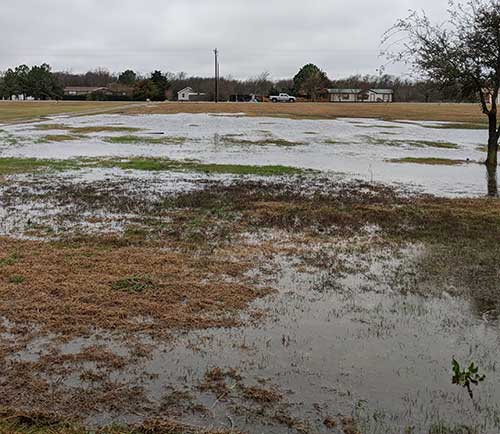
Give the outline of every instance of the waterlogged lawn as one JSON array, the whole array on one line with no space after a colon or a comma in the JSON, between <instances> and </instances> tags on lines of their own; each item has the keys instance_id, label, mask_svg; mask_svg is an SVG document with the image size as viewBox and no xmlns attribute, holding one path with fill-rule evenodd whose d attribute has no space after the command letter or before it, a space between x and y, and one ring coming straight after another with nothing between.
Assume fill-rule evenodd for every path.
<instances>
[{"instance_id":1,"label":"waterlogged lawn","mask_svg":"<svg viewBox=\"0 0 500 434\"><path fill-rule=\"evenodd\" d=\"M40 409L66 417L74 415L96 426L161 417L162 428L144 426L141 432L197 433L210 426L252 433L327 432L364 433L454 433L459 425L469 434L499 431L498 326L500 298L498 271L500 217L498 201L480 197L486 193L485 170L481 165L462 163L481 160L484 130L449 128L365 120L292 120L182 114L170 116L107 116L55 119L40 124L8 126L0 137L0 175L6 175L0 181L0 316L6 319L0 338L0 360L9 363L2 381L3 405L13 409L0 429L24 430L20 423L29 420L28 433L43 430L45 420L56 433L60 422L21 413L36 399ZM451 361L455 358L466 368L473 361L487 377L475 390L474 403L464 389L452 383ZM436 196L415 194L414 183ZM164 421L171 415L188 427Z\"/></svg>"},{"instance_id":2,"label":"waterlogged lawn","mask_svg":"<svg viewBox=\"0 0 500 434\"><path fill-rule=\"evenodd\" d=\"M397 147L401 147L406 146L420 148L431 148L452 149L456 149L460 147L455 143L446 142L442 141L420 140L413 140L389 139L382 137L375 137L366 135L362 136L366 143L373 145L386 146Z\"/></svg>"},{"instance_id":3,"label":"waterlogged lawn","mask_svg":"<svg viewBox=\"0 0 500 434\"><path fill-rule=\"evenodd\" d=\"M20 336L21 342L1 335L3 356L12 361L4 379L4 399L14 408L28 408L33 395L45 409L62 415L77 414L99 425L125 420L140 407L146 416L175 414L178 421L192 423L193 411L199 412L198 427L226 426L228 414L240 431L259 434L271 427L280 434L290 433L290 425L313 432L324 432L324 422L364 434L427 432L463 425L472 433L493 432L498 428L499 403L497 306L500 302L497 266L500 230L499 202L487 199L449 199L401 194L396 190L376 183L338 183L320 176L261 179L193 179L199 188L169 192L167 183L181 184L186 176L145 178L132 171L127 177L86 180L37 172L34 180L7 179L1 200L10 206L1 223L12 221L10 236L0 237L0 314L10 320L9 333ZM459 386L452 384L451 362L455 357L463 367L475 362L487 379L474 389L476 402ZM60 384L61 371L75 380L71 385ZM151 161L136 160L135 164L150 168ZM15 238L12 234L24 234L37 240ZM22 317L37 325L28 330ZM215 401L220 411L210 413ZM120 376L119 388L112 379Z\"/></svg>"},{"instance_id":4,"label":"waterlogged lawn","mask_svg":"<svg viewBox=\"0 0 500 434\"><path fill-rule=\"evenodd\" d=\"M210 174L223 174L269 176L296 175L303 173L312 172L297 168L277 165L259 166L228 164L206 164L194 161L177 161L161 158L147 158L115 159L75 159L63 160L24 158L0 158L0 175L6 175L24 173L32 173L42 171L63 171L76 170L84 168L117 168L126 170L162 172L171 171L183 171Z\"/></svg>"},{"instance_id":5,"label":"waterlogged lawn","mask_svg":"<svg viewBox=\"0 0 500 434\"><path fill-rule=\"evenodd\" d=\"M0 135L0 157L51 159L108 159L118 164L122 159L127 167L145 170L190 170L195 173L276 174L296 173L299 169L321 171L327 176L338 174L347 178L381 182L393 185L404 185L414 191L450 196L482 196L490 190L485 180L485 168L475 164L460 166L461 162L484 160L487 133L479 122L463 125L456 120L452 123L416 121L385 121L381 119L292 119L284 117L263 118L246 116L240 113L211 115L186 113L167 115L149 114L141 116L119 115L98 115L49 120L30 124L6 125ZM167 161L183 161L182 168ZM416 164L396 165L395 162ZM196 164L185 164L194 159Z\"/></svg>"},{"instance_id":6,"label":"waterlogged lawn","mask_svg":"<svg viewBox=\"0 0 500 434\"><path fill-rule=\"evenodd\" d=\"M69 141L80 140L84 137L82 136L75 135L61 134L51 134L49 135L45 135L38 139L39 144L40 143L46 142L64 142Z\"/></svg>"},{"instance_id":7,"label":"waterlogged lawn","mask_svg":"<svg viewBox=\"0 0 500 434\"><path fill-rule=\"evenodd\" d=\"M187 139L186 137L169 137L171 136L163 137L139 136L130 135L125 136L117 136L105 137L104 140L106 143L119 144L181 144L185 143Z\"/></svg>"},{"instance_id":8,"label":"waterlogged lawn","mask_svg":"<svg viewBox=\"0 0 500 434\"><path fill-rule=\"evenodd\" d=\"M7 175L23 173L32 173L40 171L46 171L50 170L61 171L78 169L80 167L80 163L76 160L52 160L46 159L24 158L0 158L0 175Z\"/></svg>"},{"instance_id":9,"label":"waterlogged lawn","mask_svg":"<svg viewBox=\"0 0 500 434\"><path fill-rule=\"evenodd\" d=\"M273 137L267 137L262 139L258 139L252 140L250 139L240 138L234 135L227 135L222 138L222 142L227 145L239 146L268 146L289 147L306 145L306 142L296 141L292 141L284 139ZM306 134L311 135L310 131L305 133Z\"/></svg>"},{"instance_id":10,"label":"waterlogged lawn","mask_svg":"<svg viewBox=\"0 0 500 434\"><path fill-rule=\"evenodd\" d=\"M164 159L145 159L138 158L125 161L104 160L96 164L100 167L116 167L121 169L130 170L155 171L175 171L177 170L198 172L210 174L224 174L247 175L270 176L293 175L304 173L305 171L297 168L278 165L262 166L239 165L233 164L207 164L191 161L176 161Z\"/></svg>"},{"instance_id":11,"label":"waterlogged lawn","mask_svg":"<svg viewBox=\"0 0 500 434\"><path fill-rule=\"evenodd\" d=\"M462 165L469 162L461 160L456 160L444 158L426 157L405 157L403 158L387 160L392 163L407 163L412 164L433 165L455 166Z\"/></svg>"}]
</instances>

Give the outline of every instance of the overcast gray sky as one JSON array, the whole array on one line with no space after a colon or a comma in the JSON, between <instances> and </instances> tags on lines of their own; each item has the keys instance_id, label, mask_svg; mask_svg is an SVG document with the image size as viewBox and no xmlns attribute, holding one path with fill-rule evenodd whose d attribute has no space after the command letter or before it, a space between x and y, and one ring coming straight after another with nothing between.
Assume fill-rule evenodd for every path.
<instances>
[{"instance_id":1,"label":"overcast gray sky","mask_svg":"<svg viewBox=\"0 0 500 434\"><path fill-rule=\"evenodd\" d=\"M221 74L241 78L253 77L264 71L270 72L273 78L291 77L305 63L312 62L324 69L332 79L358 73L374 73L384 61L378 58L381 34L399 18L406 16L409 9L425 9L433 18L443 19L448 0L0 0L0 71L21 63L32 64L47 62L56 70L71 70L77 73L103 66L115 73L130 68L144 73L157 69L174 72L184 71L191 75L212 75L212 49L218 47L221 53ZM386 72L399 73L403 71L402 66L389 66Z\"/></svg>"}]
</instances>

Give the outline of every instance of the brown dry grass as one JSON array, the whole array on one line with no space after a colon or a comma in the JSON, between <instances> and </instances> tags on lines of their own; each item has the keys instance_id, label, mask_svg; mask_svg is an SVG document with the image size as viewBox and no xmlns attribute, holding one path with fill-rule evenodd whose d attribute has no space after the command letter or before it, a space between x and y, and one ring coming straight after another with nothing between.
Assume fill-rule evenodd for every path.
<instances>
[{"instance_id":1,"label":"brown dry grass","mask_svg":"<svg viewBox=\"0 0 500 434\"><path fill-rule=\"evenodd\" d=\"M351 104L317 103L279 104L265 103L257 104L235 103L162 103L140 107L132 107L127 110L127 114L165 114L188 113L243 113L250 116L267 116L320 119L331 119L347 117L352 118L377 118L387 120L443 121L466 123L484 123L488 121L482 113L478 104L433 104L411 103L377 104Z\"/></svg>"},{"instance_id":2,"label":"brown dry grass","mask_svg":"<svg viewBox=\"0 0 500 434\"><path fill-rule=\"evenodd\" d=\"M161 103L89 102L54 102L50 101L24 102L0 101L0 122L8 122L31 119L58 114L73 114L113 112L123 112L129 114L166 114L189 113L244 113L250 116L268 116L313 119L331 119L347 117L352 118L377 118L387 120L443 121L462 123L486 123L486 118L482 114L478 104L462 104L444 103L440 104L408 103L380 104L349 104L315 103L279 104L266 103L258 104L234 103L177 103L173 102Z\"/></svg>"},{"instance_id":3,"label":"brown dry grass","mask_svg":"<svg viewBox=\"0 0 500 434\"><path fill-rule=\"evenodd\" d=\"M33 119L51 115L68 114L100 113L112 110L117 110L135 103L116 102L80 101L0 101L0 122L12 122L12 121Z\"/></svg>"},{"instance_id":4,"label":"brown dry grass","mask_svg":"<svg viewBox=\"0 0 500 434\"><path fill-rule=\"evenodd\" d=\"M401 196L388 187L358 183L341 188L326 181L314 195L300 194L306 182L301 178L296 186L246 181L228 186L216 184L205 190L180 194L158 203L148 203L147 198L129 194L128 200L117 200L109 191L97 202L92 191L52 191L50 199L79 204L76 215L95 208L122 212L132 209L148 216L161 215L166 226L157 227L154 219L148 231L147 218L143 221L145 233L130 231L123 236L97 239L86 236L48 243L0 238L0 315L14 323L14 329L4 324L0 331L15 333L12 339L0 342L0 368L4 373L1 386L0 406L21 410L59 411L67 417L87 415L95 411L130 413L138 410L149 412L147 397L136 383L115 383L106 373L124 370L134 363L129 356L122 357L97 344L70 355L52 351L33 361L9 360L9 356L23 349L33 336L59 333L66 339L101 329L133 336L137 331L161 336L176 328L189 329L237 324L238 311L247 307L250 301L269 292L255 286L244 274L284 249L276 239L262 240L254 247L239 242L241 233L258 234L265 227L291 236L283 243L296 258L302 249L309 252L312 265L334 268L330 257L317 258L310 249L322 241L329 243L358 236L369 223L377 225L384 240L410 242L421 241L440 245L439 255L429 259L429 274L452 282L472 280L478 301L498 301L498 275L496 262L499 255L500 225L500 201L485 199L441 199L428 196L415 197ZM273 389L245 387L238 372L215 368L208 371L199 384L201 390L213 394L218 401L247 400L252 407L272 408L273 421L300 430L308 427L279 409L281 395ZM77 373L85 388L56 389L49 379ZM347 419L343 425L346 432L357 433L357 427ZM84 371L83 366L90 362L99 369ZM370 236L369 247L373 249L375 241ZM301 247L293 235L305 242ZM477 286L488 290L481 294ZM136 352L147 353L146 348Z\"/></svg>"},{"instance_id":5,"label":"brown dry grass","mask_svg":"<svg viewBox=\"0 0 500 434\"><path fill-rule=\"evenodd\" d=\"M261 387L244 387L243 392L243 396L247 399L252 400L259 403L266 404L278 402L282 400L283 396L278 392L274 390L259 388Z\"/></svg>"},{"instance_id":6,"label":"brown dry grass","mask_svg":"<svg viewBox=\"0 0 500 434\"><path fill-rule=\"evenodd\" d=\"M88 434L90 431L76 422L71 422L63 420L56 415L41 413L17 412L7 409L0 409L0 434ZM238 431L233 431L209 429L183 424L174 421L160 420L152 420L146 422L141 426L132 427L118 426L92 430L93 434L238 434Z\"/></svg>"},{"instance_id":7,"label":"brown dry grass","mask_svg":"<svg viewBox=\"0 0 500 434\"><path fill-rule=\"evenodd\" d=\"M38 325L40 333L59 333L66 337L88 333L94 328L126 332L139 331L164 334L175 328L186 329L233 325L237 323L235 312L246 307L249 302L268 292L256 288L243 278L243 273L250 268L250 263L241 258L223 256L168 252L157 246L130 246L110 243L86 244L81 243L57 244L14 240L2 238L0 242L0 259L8 258L0 268L0 315L20 325ZM144 322L140 318L153 320Z\"/></svg>"},{"instance_id":8,"label":"brown dry grass","mask_svg":"<svg viewBox=\"0 0 500 434\"><path fill-rule=\"evenodd\" d=\"M88 236L51 243L24 241L0 238L0 315L18 324L41 326L40 333L56 332L69 336L86 333L94 327L110 330L164 334L175 328L189 329L236 324L236 312L248 306L249 302L270 292L259 288L243 274L261 262L268 249L277 247L261 243L252 249L240 241L240 233L257 233L263 229L282 230L316 239L331 235L349 237L360 233L367 224L377 225L387 238L406 241L442 242L447 244L455 240L469 243L470 248L479 243L489 243L491 251L495 245L488 242L500 239L500 205L498 201L483 199L441 199L429 197L409 198L398 196L389 188L357 184L332 193L302 197L291 188L288 192L283 186L248 182L230 186L214 186L210 189L182 194L158 204L141 204L142 198L115 201L113 196L101 197L102 201L97 201L94 194L71 197L66 194L63 199L79 205L75 217L95 206L112 212L141 211L147 216L159 215L165 224L144 218L140 227L130 226L123 236L96 239ZM52 192L52 199L58 199L58 192ZM116 204L126 207L115 209Z\"/></svg>"}]
</instances>

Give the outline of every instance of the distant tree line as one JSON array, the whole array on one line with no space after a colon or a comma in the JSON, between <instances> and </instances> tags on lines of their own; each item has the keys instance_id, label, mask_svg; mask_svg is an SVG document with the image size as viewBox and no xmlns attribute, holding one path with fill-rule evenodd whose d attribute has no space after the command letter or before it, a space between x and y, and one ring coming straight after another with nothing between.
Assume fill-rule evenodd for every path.
<instances>
[{"instance_id":1,"label":"distant tree line","mask_svg":"<svg viewBox=\"0 0 500 434\"><path fill-rule=\"evenodd\" d=\"M9 69L0 76L0 98L9 98L15 95L17 96L30 97L41 100L52 99L60 99L63 95L63 85L52 72L50 66L46 64L41 64L43 65L30 67L26 65L21 65L13 69Z\"/></svg>"},{"instance_id":2,"label":"distant tree line","mask_svg":"<svg viewBox=\"0 0 500 434\"><path fill-rule=\"evenodd\" d=\"M81 74L69 72L53 72L48 64L30 67L22 65L0 74L0 99L7 99L20 95L37 99L51 99L72 98L64 95L64 87L75 87L109 88L110 92L97 92L90 96L84 96L80 99L113 99L162 101L168 99L176 99L178 92L186 87L191 87L197 92L204 93L209 101L214 99L214 79L210 77L189 76L183 72L176 74L168 72L155 71L146 75L142 75L132 70L127 70L117 74L113 74L103 68ZM327 88L347 88L351 89L386 88L394 89L394 101L405 102L471 102L476 100L456 84L441 85L429 80L422 81L406 79L387 75L354 75L348 78L331 80L324 71L311 63L301 68L292 79L272 80L268 71L247 80L239 80L228 76L220 79L219 94L221 100L229 100L230 96L239 95L250 95L267 96L283 92L295 95L308 100L319 101L328 99Z\"/></svg>"}]
</instances>

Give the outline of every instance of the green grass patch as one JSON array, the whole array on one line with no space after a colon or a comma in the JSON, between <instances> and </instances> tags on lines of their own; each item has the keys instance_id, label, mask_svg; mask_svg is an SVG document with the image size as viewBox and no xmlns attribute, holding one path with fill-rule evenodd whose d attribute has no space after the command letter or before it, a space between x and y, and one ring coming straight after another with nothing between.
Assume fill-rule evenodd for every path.
<instances>
[{"instance_id":1,"label":"green grass patch","mask_svg":"<svg viewBox=\"0 0 500 434\"><path fill-rule=\"evenodd\" d=\"M5 266L9 266L14 265L18 262L19 258L18 254L17 253L13 253L1 259L0 260L0 267Z\"/></svg>"},{"instance_id":2,"label":"green grass patch","mask_svg":"<svg viewBox=\"0 0 500 434\"><path fill-rule=\"evenodd\" d=\"M452 166L461 165L467 162L463 160L457 160L444 158L428 157L405 157L403 158L386 160L389 162L394 163L424 164L425 165L445 165Z\"/></svg>"},{"instance_id":3,"label":"green grass patch","mask_svg":"<svg viewBox=\"0 0 500 434\"><path fill-rule=\"evenodd\" d=\"M24 283L26 279L24 278L26 277L18 275L14 275L9 277L9 283L19 285Z\"/></svg>"},{"instance_id":4,"label":"green grass patch","mask_svg":"<svg viewBox=\"0 0 500 434\"><path fill-rule=\"evenodd\" d=\"M0 175L6 175L22 173L28 173L45 170L50 170L59 171L76 169L80 167L80 162L77 160L54 160L46 159L24 158L17 158L13 157L11 158L0 158Z\"/></svg>"},{"instance_id":5,"label":"green grass patch","mask_svg":"<svg viewBox=\"0 0 500 434\"><path fill-rule=\"evenodd\" d=\"M119 159L77 159L61 160L26 158L0 158L0 176L23 173L33 173L41 171L56 171L77 170L83 168L117 168L125 170L152 171L178 171L195 172L211 174L224 174L270 176L295 175L312 171L292 167L276 165L262 166L227 164L215 164L203 163L192 160L172 160L164 158L142 158L138 157L125 160Z\"/></svg>"},{"instance_id":6,"label":"green grass patch","mask_svg":"<svg viewBox=\"0 0 500 434\"><path fill-rule=\"evenodd\" d=\"M263 176L295 175L306 172L304 170L292 167L276 165L266 166L237 165L231 164L208 164L195 161L179 161L167 159L143 158L135 158L127 160L101 160L95 163L98 167L115 167L127 170L158 171L187 171L214 174L256 175Z\"/></svg>"},{"instance_id":7,"label":"green grass patch","mask_svg":"<svg viewBox=\"0 0 500 434\"><path fill-rule=\"evenodd\" d=\"M112 289L136 294L141 293L147 290L154 289L156 286L152 278L148 276L134 276L119 280L112 284Z\"/></svg>"},{"instance_id":8,"label":"green grass patch","mask_svg":"<svg viewBox=\"0 0 500 434\"><path fill-rule=\"evenodd\" d=\"M105 137L104 140L105 142L113 144L182 144L186 142L187 138L185 137L173 137L169 136L163 137L150 137L146 136L124 135L126 136Z\"/></svg>"}]
</instances>

